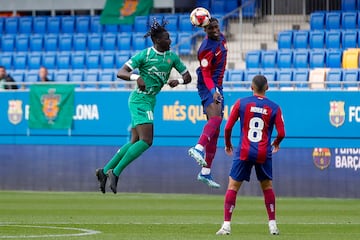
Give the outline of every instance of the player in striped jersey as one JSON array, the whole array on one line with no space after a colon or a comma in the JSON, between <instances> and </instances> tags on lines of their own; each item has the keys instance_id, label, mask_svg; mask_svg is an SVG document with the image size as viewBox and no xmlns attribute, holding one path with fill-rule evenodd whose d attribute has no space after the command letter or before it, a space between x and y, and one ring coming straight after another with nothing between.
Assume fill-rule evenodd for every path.
<instances>
[{"instance_id":1,"label":"player in striped jersey","mask_svg":"<svg viewBox=\"0 0 360 240\"><path fill-rule=\"evenodd\" d=\"M223 117L224 102L223 99L223 79L226 66L227 56L227 51L226 40L224 36L220 31L219 23L216 18L211 18L209 24L203 28L207 35L203 41L198 51L198 58L200 66L197 70L198 81L197 83L198 93L201 99L204 111L207 117L207 122L203 129L196 146L189 149L189 155L195 159L202 168L197 177L198 180L205 183L212 188L220 188L219 184L213 180L211 173L211 167L217 148L217 143L220 131L220 127Z\"/></svg>"},{"instance_id":2,"label":"player in striped jersey","mask_svg":"<svg viewBox=\"0 0 360 240\"><path fill-rule=\"evenodd\" d=\"M229 155L233 155L233 147L231 141L231 137L232 129L238 119L240 119L240 141L233 158L233 162L229 177L228 189L225 195L224 206L224 222L221 228L216 234L219 235L229 235L231 230L230 224L233 211L235 207L237 193L241 186L243 181L249 181L252 168L255 167L257 177L263 192L265 204L269 220L269 230L271 234L275 235L279 234L275 218L275 196L272 186L272 153L276 153L279 149L280 143L285 136L284 123L281 108L274 102L265 97L265 93L268 88L267 80L263 75L258 75L253 78L252 83L253 96L248 97L237 100L231 112L225 128L225 152ZM271 143L271 136L275 125L277 132L275 140Z\"/></svg>"}]
</instances>

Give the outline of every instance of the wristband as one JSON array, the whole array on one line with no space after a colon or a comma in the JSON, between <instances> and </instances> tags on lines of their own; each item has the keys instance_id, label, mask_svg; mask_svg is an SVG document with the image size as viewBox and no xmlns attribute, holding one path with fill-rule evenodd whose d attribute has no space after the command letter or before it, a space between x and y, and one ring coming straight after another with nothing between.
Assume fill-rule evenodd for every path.
<instances>
[{"instance_id":1,"label":"wristband","mask_svg":"<svg viewBox=\"0 0 360 240\"><path fill-rule=\"evenodd\" d=\"M130 76L130 80L133 81L137 81L137 79L141 76L137 74L131 74Z\"/></svg>"},{"instance_id":2,"label":"wristband","mask_svg":"<svg viewBox=\"0 0 360 240\"><path fill-rule=\"evenodd\" d=\"M184 84L184 80L185 79L181 78L176 79L178 80L179 84Z\"/></svg>"}]
</instances>

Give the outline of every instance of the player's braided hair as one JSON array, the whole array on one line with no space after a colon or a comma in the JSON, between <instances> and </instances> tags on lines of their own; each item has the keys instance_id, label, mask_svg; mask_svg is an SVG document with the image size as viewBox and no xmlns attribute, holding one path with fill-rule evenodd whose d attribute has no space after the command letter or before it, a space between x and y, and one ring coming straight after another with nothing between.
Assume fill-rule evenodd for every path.
<instances>
[{"instance_id":1,"label":"player's braided hair","mask_svg":"<svg viewBox=\"0 0 360 240\"><path fill-rule=\"evenodd\" d=\"M145 38L149 36L150 36L153 42L154 42L154 39L159 38L162 33L167 32L166 28L164 27L169 23L163 19L165 18L162 19L162 23L161 24L156 20L158 19L154 18L153 19L151 22L150 28L148 32L144 35L144 39Z\"/></svg>"}]
</instances>

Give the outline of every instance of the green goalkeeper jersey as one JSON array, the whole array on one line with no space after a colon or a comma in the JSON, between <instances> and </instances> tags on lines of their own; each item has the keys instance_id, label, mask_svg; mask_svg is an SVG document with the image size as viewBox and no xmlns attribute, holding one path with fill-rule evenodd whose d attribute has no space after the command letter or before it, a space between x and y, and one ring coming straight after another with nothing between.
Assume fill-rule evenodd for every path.
<instances>
[{"instance_id":1,"label":"green goalkeeper jersey","mask_svg":"<svg viewBox=\"0 0 360 240\"><path fill-rule=\"evenodd\" d=\"M169 78L172 68L174 68L182 75L188 70L177 54L171 51L162 52L158 52L155 48L151 47L141 51L126 62L126 65L132 69L139 69L140 76L142 77L145 83L146 87L146 91L140 91L137 87L136 91L143 94L150 95L156 95L160 92L162 87L166 84Z\"/></svg>"}]
</instances>

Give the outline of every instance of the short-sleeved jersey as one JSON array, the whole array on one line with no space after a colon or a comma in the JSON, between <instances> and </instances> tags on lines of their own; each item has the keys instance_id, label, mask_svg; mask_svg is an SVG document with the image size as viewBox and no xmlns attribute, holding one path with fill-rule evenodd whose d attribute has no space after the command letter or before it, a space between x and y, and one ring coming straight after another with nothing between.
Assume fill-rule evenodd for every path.
<instances>
[{"instance_id":1,"label":"short-sleeved jersey","mask_svg":"<svg viewBox=\"0 0 360 240\"><path fill-rule=\"evenodd\" d=\"M155 95L159 93L161 89L167 82L169 78L172 68L175 68L181 75L185 73L187 69L185 65L181 60L178 55L171 51L161 52L157 51L155 48L151 47L141 51L126 62L126 65L133 70L137 68L139 69L140 76L142 77L145 83L146 87L145 91L136 90L137 92L149 95Z\"/></svg>"},{"instance_id":2,"label":"short-sleeved jersey","mask_svg":"<svg viewBox=\"0 0 360 240\"><path fill-rule=\"evenodd\" d=\"M220 40L218 41L213 40L206 37L199 48L198 53L198 59L201 66L197 69L198 83L198 88L205 84L208 90L210 90L216 87L219 89L223 88L222 84L225 71L226 67L227 57L227 51L226 40L223 34L220 35Z\"/></svg>"},{"instance_id":3,"label":"short-sleeved jersey","mask_svg":"<svg viewBox=\"0 0 360 240\"><path fill-rule=\"evenodd\" d=\"M254 95L253 96L240 99L235 103L225 128L225 142L226 146L231 146L231 130L238 118L240 118L240 139L238 147L235 154L240 160L247 160L259 163L263 163L268 159L272 159L272 155L271 136L275 125L277 132L277 136L275 140L278 144L281 142L285 135L284 123L281 108L275 103L267 98Z\"/></svg>"}]
</instances>

